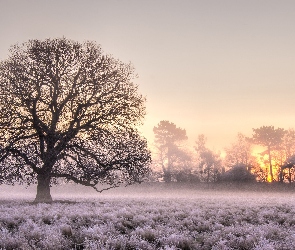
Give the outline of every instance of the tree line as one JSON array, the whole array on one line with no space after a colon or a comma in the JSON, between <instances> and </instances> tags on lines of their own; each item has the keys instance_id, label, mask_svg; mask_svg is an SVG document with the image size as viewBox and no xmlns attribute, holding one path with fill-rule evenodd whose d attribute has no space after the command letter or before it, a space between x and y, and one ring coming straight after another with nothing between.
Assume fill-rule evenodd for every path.
<instances>
[{"instance_id":1,"label":"tree line","mask_svg":"<svg viewBox=\"0 0 295 250\"><path fill-rule=\"evenodd\" d=\"M36 202L52 202L50 187L60 182L72 182L90 187L99 192L110 188L142 182L147 179L162 179L166 182L179 181L191 181L217 182L223 179L269 181L294 181L294 146L295 136L293 130L275 129L271 126L254 129L251 139L239 133L237 142L226 150L227 154L225 159L221 158L219 153L207 148L205 135L199 136L194 149L194 153L190 153L182 144L187 139L186 130L178 127L169 121L161 121L154 129L157 154L154 158L153 164L161 167L156 171L151 169L151 153L147 145L147 140L138 132L138 127L142 122L146 112L145 105L146 99L138 91L138 86L132 82L136 76L133 65L124 63L110 55L104 53L99 45L94 42L88 41L81 43L64 38L40 40L36 39L11 46L8 58L0 62L0 184L37 184ZM252 155L251 147L252 143L264 146L266 151L260 155L269 168L263 168Z\"/></svg>"},{"instance_id":2,"label":"tree line","mask_svg":"<svg viewBox=\"0 0 295 250\"><path fill-rule=\"evenodd\" d=\"M208 148L206 144L207 140L205 134L200 134L195 142L194 149L189 149L185 144L188 138L186 134L186 130L178 127L174 123L167 121L161 121L153 130L155 138L154 142L155 146L155 151L153 159L153 176L154 180L160 180L166 182L176 181L177 182L220 182L225 181L246 182L250 181L263 182L295 182L295 176L294 168L295 164L295 133L294 129L275 128L274 126L263 126L259 128L253 128L253 132L252 136L248 137L241 133L238 133L236 140L228 147L224 149L226 154L225 157L221 157L221 153ZM256 145L263 149L255 155L253 149Z\"/></svg>"}]
</instances>

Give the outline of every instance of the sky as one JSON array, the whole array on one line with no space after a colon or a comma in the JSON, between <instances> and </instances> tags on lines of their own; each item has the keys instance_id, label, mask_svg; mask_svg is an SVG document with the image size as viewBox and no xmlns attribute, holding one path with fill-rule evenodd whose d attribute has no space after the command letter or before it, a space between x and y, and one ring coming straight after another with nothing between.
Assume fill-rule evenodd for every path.
<instances>
[{"instance_id":1,"label":"sky","mask_svg":"<svg viewBox=\"0 0 295 250\"><path fill-rule=\"evenodd\" d=\"M251 0L138 0L0 0L0 61L8 57L8 50L11 45L24 42L30 39L39 39L64 37L82 42L86 40L96 41L106 53L110 54L124 62L133 64L139 77L134 82L139 85L139 90L147 99L147 114L141 131L151 144L154 140L153 129L161 120L167 120L186 130L190 142L193 146L199 134L205 134L208 140L208 146L215 150L221 150L235 142L238 131L251 137L253 128L271 125L287 129L295 126L295 1Z\"/></svg>"}]
</instances>

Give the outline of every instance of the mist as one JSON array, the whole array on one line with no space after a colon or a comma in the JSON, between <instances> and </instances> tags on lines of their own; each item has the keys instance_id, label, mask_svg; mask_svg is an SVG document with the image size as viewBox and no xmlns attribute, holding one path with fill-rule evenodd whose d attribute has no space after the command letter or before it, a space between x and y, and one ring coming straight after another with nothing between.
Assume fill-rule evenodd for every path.
<instances>
[{"instance_id":1,"label":"mist","mask_svg":"<svg viewBox=\"0 0 295 250\"><path fill-rule=\"evenodd\" d=\"M295 249L295 118L294 113L295 1L176 0L74 1L1 0L0 5L0 109L0 249L46 249L50 250L115 249L173 250L180 249L222 250L237 249Z\"/></svg>"}]
</instances>

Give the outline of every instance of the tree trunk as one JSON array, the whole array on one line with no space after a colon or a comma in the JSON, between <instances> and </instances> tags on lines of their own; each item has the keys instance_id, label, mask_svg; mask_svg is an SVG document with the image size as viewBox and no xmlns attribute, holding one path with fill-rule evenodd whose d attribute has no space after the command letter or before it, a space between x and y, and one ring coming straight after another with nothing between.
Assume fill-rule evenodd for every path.
<instances>
[{"instance_id":1,"label":"tree trunk","mask_svg":"<svg viewBox=\"0 0 295 250\"><path fill-rule=\"evenodd\" d=\"M283 173L284 170L281 166L280 175L279 174L280 178L279 180L282 184L283 182L283 175L284 171Z\"/></svg>"},{"instance_id":2,"label":"tree trunk","mask_svg":"<svg viewBox=\"0 0 295 250\"><path fill-rule=\"evenodd\" d=\"M271 179L271 183L272 182L274 181L273 172L272 164L271 160L272 162L271 156L271 152L270 147L268 147L269 161L269 167Z\"/></svg>"},{"instance_id":3,"label":"tree trunk","mask_svg":"<svg viewBox=\"0 0 295 250\"><path fill-rule=\"evenodd\" d=\"M164 181L168 183L170 183L172 179L171 176L171 172L168 170L167 169L164 173Z\"/></svg>"},{"instance_id":4,"label":"tree trunk","mask_svg":"<svg viewBox=\"0 0 295 250\"><path fill-rule=\"evenodd\" d=\"M167 167L165 172L164 173L164 178L165 182L166 182L170 183L172 180L171 166L169 165L171 164L170 157L170 147L168 144L167 151Z\"/></svg>"},{"instance_id":5,"label":"tree trunk","mask_svg":"<svg viewBox=\"0 0 295 250\"><path fill-rule=\"evenodd\" d=\"M35 202L52 202L52 198L50 192L50 180L51 178L49 174L38 174L37 179L38 182L37 187L37 192L35 200Z\"/></svg>"}]
</instances>

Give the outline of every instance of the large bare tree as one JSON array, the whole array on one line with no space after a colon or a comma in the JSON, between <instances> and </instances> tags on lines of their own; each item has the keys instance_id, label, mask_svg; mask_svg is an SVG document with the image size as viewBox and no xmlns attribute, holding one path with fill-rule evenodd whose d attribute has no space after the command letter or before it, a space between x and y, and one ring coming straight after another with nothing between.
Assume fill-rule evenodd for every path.
<instances>
[{"instance_id":1,"label":"large bare tree","mask_svg":"<svg viewBox=\"0 0 295 250\"><path fill-rule=\"evenodd\" d=\"M131 184L135 182L140 182L149 171L150 155L145 138L141 137L136 128L141 123L145 113L145 98L138 93L138 87L132 81L135 75L132 65L123 63L109 55L105 55L99 46L94 42L79 43L65 38L34 40L12 46L10 50L10 56L0 64L0 144L1 148L0 169L0 183L7 183L21 182L29 184L37 182L37 190L36 201L51 201L50 186L59 178L64 178L73 182L92 187L98 191L97 184L106 183L108 188L117 186L122 183Z\"/></svg>"}]
</instances>

